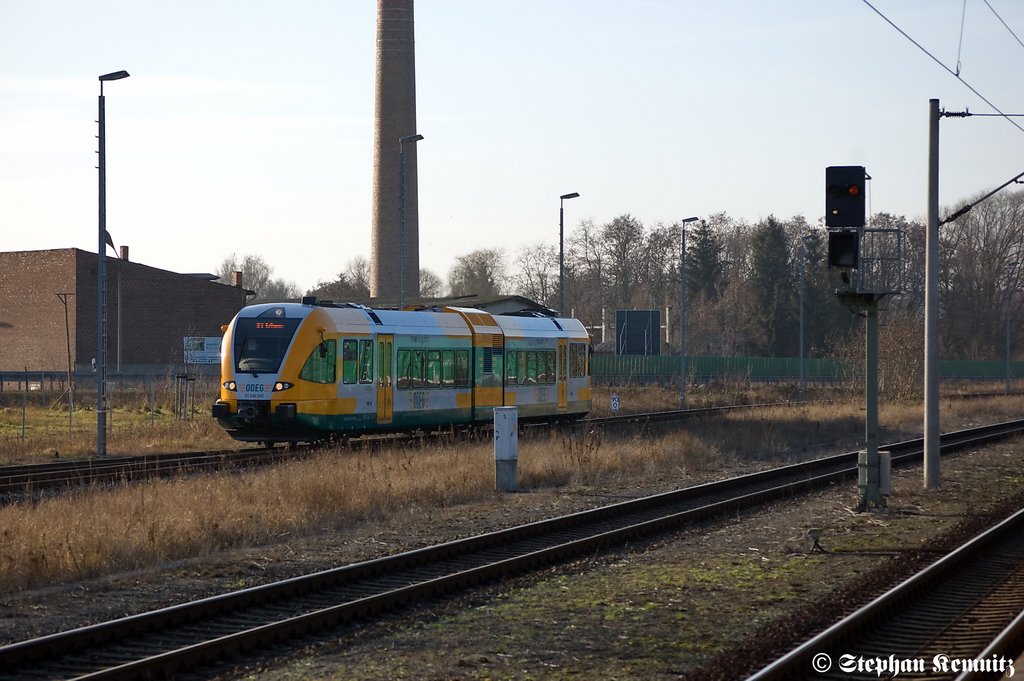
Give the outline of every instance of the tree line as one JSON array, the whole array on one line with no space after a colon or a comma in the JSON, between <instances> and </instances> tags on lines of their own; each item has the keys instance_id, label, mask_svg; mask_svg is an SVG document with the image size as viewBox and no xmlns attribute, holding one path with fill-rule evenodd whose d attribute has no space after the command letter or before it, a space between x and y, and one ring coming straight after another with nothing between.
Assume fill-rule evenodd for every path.
<instances>
[{"instance_id":1,"label":"tree line","mask_svg":"<svg viewBox=\"0 0 1024 681\"><path fill-rule=\"evenodd\" d=\"M863 350L863 322L856 313L840 305L834 293L841 283L839 270L827 268L827 232L821 219L812 225L801 214L783 220L772 215L752 223L721 212L688 224L679 222L644 224L628 213L601 224L591 219L582 220L566 234L564 278L565 315L575 316L595 332L595 342L621 309L659 309L668 328L662 352L678 352L679 305L682 294L681 270L685 269L686 352L691 355L794 357L799 353L801 300L804 322L805 357L852 357ZM1006 346L1006 304L1009 300L1010 345L1013 358L1024 357L1024 296L1018 292L1024 261L1024 191L1000 193L940 229L940 354L945 359L1003 359ZM883 299L881 317L883 359L919 362L923 309L925 226L921 221L879 212L871 217L862 246L862 263L857 275L891 293ZM428 270L421 271L421 296L520 295L557 310L559 300L558 245L526 244L511 254L499 249L480 249L456 258L445 279ZM302 293L293 285L271 277L272 269L257 256L231 257L221 266L222 281L237 269L260 299L295 299ZM332 281L321 281L305 294L336 300L369 299L369 261L358 255ZM681 267L684 227L686 244L685 267ZM948 215L970 201L965 200L945 211Z\"/></svg>"}]
</instances>

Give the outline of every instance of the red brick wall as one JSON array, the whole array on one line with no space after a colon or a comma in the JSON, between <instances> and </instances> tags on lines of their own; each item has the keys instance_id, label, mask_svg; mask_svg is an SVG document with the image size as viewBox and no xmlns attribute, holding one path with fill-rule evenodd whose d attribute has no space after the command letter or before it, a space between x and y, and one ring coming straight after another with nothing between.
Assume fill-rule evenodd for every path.
<instances>
[{"instance_id":1,"label":"red brick wall","mask_svg":"<svg viewBox=\"0 0 1024 681\"><path fill-rule=\"evenodd\" d=\"M74 250L52 250L45 251L0 253L0 370L14 371L31 370L67 370L67 351L64 307L56 293L75 293ZM74 352L74 330L76 295L68 296L69 325L72 330L72 352Z\"/></svg>"},{"instance_id":2,"label":"red brick wall","mask_svg":"<svg viewBox=\"0 0 1024 681\"><path fill-rule=\"evenodd\" d=\"M0 253L0 371L45 370L66 370L67 360L64 308L56 293L75 293L69 297L69 319L73 360L78 370L89 370L97 348L97 255L76 249ZM181 362L184 336L221 336L221 329L245 303L243 289L178 274L111 257L107 258L107 371L116 370L118 357L118 317L120 311L122 339L120 360L123 371L141 370L140 365L167 365ZM121 290L120 309L118 303L119 286Z\"/></svg>"}]
</instances>

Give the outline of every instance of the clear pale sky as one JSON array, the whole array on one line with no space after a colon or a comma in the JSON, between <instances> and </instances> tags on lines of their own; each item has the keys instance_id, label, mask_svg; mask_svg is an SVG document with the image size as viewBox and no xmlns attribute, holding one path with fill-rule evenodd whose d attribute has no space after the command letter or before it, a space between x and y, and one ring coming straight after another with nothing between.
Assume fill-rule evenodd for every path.
<instances>
[{"instance_id":1,"label":"clear pale sky","mask_svg":"<svg viewBox=\"0 0 1024 681\"><path fill-rule=\"evenodd\" d=\"M923 218L926 209L928 99L937 97L946 111L993 112L992 108L859 0L818 0L693 2L689 0L422 0L415 5L419 142L421 265L445 277L455 257L483 247L503 247L510 257L525 244L558 244L558 195L578 191L582 197L565 202L567 233L583 217L604 223L627 211L647 225L724 211L749 221L802 214L813 224L822 215L825 166L864 165L871 176L870 210ZM336 276L355 255L369 258L376 9L374 0L182 0L162 3L133 0L2 0L0 8L0 230L3 251L76 247L95 252L97 241L97 76L126 69L132 77L106 84L108 229L117 245L130 245L132 260L176 272L213 272L230 253L261 255L281 277L305 289ZM1024 39L1024 4L1004 0L924 0L877 0L872 4L953 71L982 95L1005 113L1024 113L1024 48L988 6ZM975 117L941 120L941 202L946 205L993 187L1024 171L1024 133L1004 118Z\"/></svg>"}]
</instances>

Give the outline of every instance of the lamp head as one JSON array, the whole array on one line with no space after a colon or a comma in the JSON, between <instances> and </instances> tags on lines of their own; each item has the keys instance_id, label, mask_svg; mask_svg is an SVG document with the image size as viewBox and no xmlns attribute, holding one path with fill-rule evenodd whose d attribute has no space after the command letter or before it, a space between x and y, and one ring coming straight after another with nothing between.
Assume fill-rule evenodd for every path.
<instances>
[{"instance_id":1,"label":"lamp head","mask_svg":"<svg viewBox=\"0 0 1024 681\"><path fill-rule=\"evenodd\" d=\"M563 200L576 198L580 196L579 194L574 192L574 193L565 194L560 196L560 199Z\"/></svg>"},{"instance_id":2,"label":"lamp head","mask_svg":"<svg viewBox=\"0 0 1024 681\"><path fill-rule=\"evenodd\" d=\"M421 135L417 134L415 135L403 137L399 140L400 144L419 141L425 138Z\"/></svg>"},{"instance_id":3,"label":"lamp head","mask_svg":"<svg viewBox=\"0 0 1024 681\"><path fill-rule=\"evenodd\" d=\"M114 72L99 76L99 81L108 81L117 80L129 77L130 74L126 71L123 70L121 71Z\"/></svg>"}]
</instances>

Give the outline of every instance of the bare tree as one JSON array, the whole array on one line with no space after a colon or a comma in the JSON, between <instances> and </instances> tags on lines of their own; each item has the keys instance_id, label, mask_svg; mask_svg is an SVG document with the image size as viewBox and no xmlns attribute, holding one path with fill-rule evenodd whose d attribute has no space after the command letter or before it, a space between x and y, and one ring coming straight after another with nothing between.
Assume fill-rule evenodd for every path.
<instances>
[{"instance_id":1,"label":"bare tree","mask_svg":"<svg viewBox=\"0 0 1024 681\"><path fill-rule=\"evenodd\" d=\"M591 219L585 219L580 221L566 241L565 270L565 314L574 314L586 324L592 326L601 324L603 308L609 305L606 294L607 288L605 254L605 246L599 229Z\"/></svg>"},{"instance_id":2,"label":"bare tree","mask_svg":"<svg viewBox=\"0 0 1024 681\"><path fill-rule=\"evenodd\" d=\"M645 269L645 258L647 241L644 226L628 213L615 218L601 228L601 235L605 245L604 249L607 256L607 271L612 287L612 304L624 310L638 305L638 301L634 299L640 290Z\"/></svg>"},{"instance_id":3,"label":"bare tree","mask_svg":"<svg viewBox=\"0 0 1024 681\"><path fill-rule=\"evenodd\" d=\"M467 255L457 257L456 262L449 272L448 281L451 296L474 295L483 296L503 293L507 276L504 252L499 249L480 249Z\"/></svg>"},{"instance_id":4,"label":"bare tree","mask_svg":"<svg viewBox=\"0 0 1024 681\"><path fill-rule=\"evenodd\" d=\"M363 300L369 298L369 263L363 256L357 256L350 261L343 272L338 275L336 279L327 282L319 281L313 288L306 292L306 295L337 301Z\"/></svg>"},{"instance_id":5,"label":"bare tree","mask_svg":"<svg viewBox=\"0 0 1024 681\"><path fill-rule=\"evenodd\" d=\"M233 273L238 272L242 273L243 286L255 292L255 298L252 302L264 302L274 300L296 299L302 294L295 282L287 282L280 278L272 279L273 268L259 256L253 255L244 255L240 261L236 254L232 254L223 261L218 271L218 275L221 282L231 282Z\"/></svg>"},{"instance_id":6,"label":"bare tree","mask_svg":"<svg viewBox=\"0 0 1024 681\"><path fill-rule=\"evenodd\" d=\"M518 294L552 308L557 307L559 285L558 256L556 247L538 243L520 249L513 264L515 271L512 276L513 290Z\"/></svg>"},{"instance_id":7,"label":"bare tree","mask_svg":"<svg viewBox=\"0 0 1024 681\"><path fill-rule=\"evenodd\" d=\"M348 262L345 272L350 283L360 291L365 291L365 296L369 298L370 284L370 275L371 269L369 260L361 255L357 255Z\"/></svg>"},{"instance_id":8,"label":"bare tree","mask_svg":"<svg viewBox=\"0 0 1024 681\"><path fill-rule=\"evenodd\" d=\"M421 297L436 298L442 297L444 293L444 288L442 278L431 270L425 269L420 269L420 293Z\"/></svg>"},{"instance_id":9,"label":"bare tree","mask_svg":"<svg viewBox=\"0 0 1024 681\"><path fill-rule=\"evenodd\" d=\"M677 305L679 296L679 280L680 234L681 224L677 223L667 226L657 222L651 229L645 240L645 264L641 271L641 285L646 306L652 309L662 309L667 305Z\"/></svg>"},{"instance_id":10,"label":"bare tree","mask_svg":"<svg viewBox=\"0 0 1024 681\"><path fill-rule=\"evenodd\" d=\"M1024 259L1024 192L1001 193L981 203L965 215L943 227L941 232L940 279L940 294L942 320L940 331L944 356L960 359L998 359L1005 352L1005 309L1008 280L1011 305L1011 336L1020 329L1024 296L1013 295L1021 283L1021 263Z\"/></svg>"}]
</instances>

